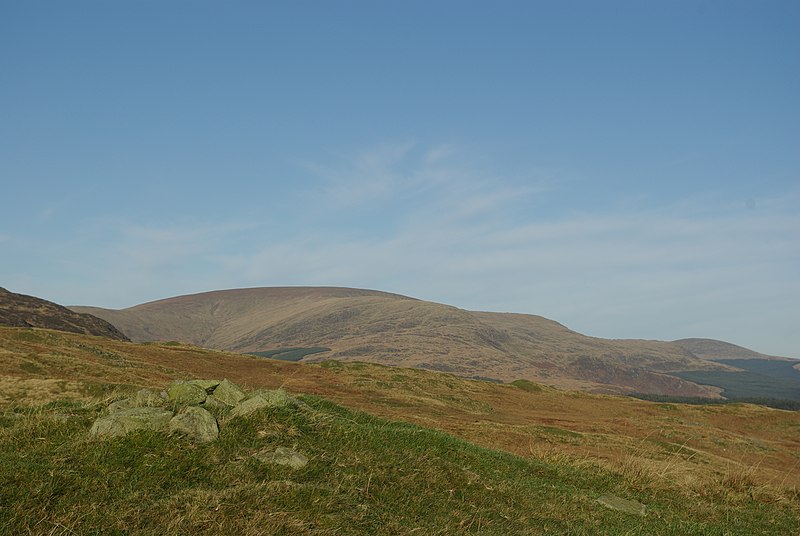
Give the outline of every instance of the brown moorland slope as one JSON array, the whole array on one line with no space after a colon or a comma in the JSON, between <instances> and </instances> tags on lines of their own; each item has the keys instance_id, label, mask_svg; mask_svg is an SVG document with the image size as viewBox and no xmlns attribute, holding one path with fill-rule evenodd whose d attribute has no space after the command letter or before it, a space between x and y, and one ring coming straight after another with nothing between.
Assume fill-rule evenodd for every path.
<instances>
[{"instance_id":1,"label":"brown moorland slope","mask_svg":"<svg viewBox=\"0 0 800 536\"><path fill-rule=\"evenodd\" d=\"M171 343L138 344L47 330L0 327L0 407L69 398L81 399L125 393L141 387L163 387L170 379L227 378L249 388L285 388L292 392L321 395L340 404L394 420L400 420L439 429L478 444L524 456L576 463L602 463L635 481L654 481L681 487L703 488L704 482L721 481L755 492L767 484L796 490L800 482L800 413L744 404L695 406L653 403L630 398L560 390L527 382L512 385L462 379L453 375L355 362L326 361L313 364L283 362Z\"/></svg>"},{"instance_id":2,"label":"brown moorland slope","mask_svg":"<svg viewBox=\"0 0 800 536\"><path fill-rule=\"evenodd\" d=\"M180 341L204 347L239 352L252 352L294 347L328 347L332 351L305 359L313 362L324 359L369 361L381 364L435 370L463 376L508 381L525 379L565 388L611 393L638 392L685 396L718 396L718 389L693 383L668 374L673 371L714 369L729 370L727 366L699 358L690 351L669 342L638 340L608 340L581 335L554 321L535 315L475 312L379 291L323 287L287 287L225 290L164 299L121 310L73 306L73 310L94 314L114 324L134 341Z\"/></svg>"},{"instance_id":3,"label":"brown moorland slope","mask_svg":"<svg viewBox=\"0 0 800 536\"><path fill-rule=\"evenodd\" d=\"M790 360L787 358L767 355L736 345L724 341L702 338L689 338L672 341L676 345L690 352L700 358L708 360L727 359L755 359L778 360Z\"/></svg>"},{"instance_id":4,"label":"brown moorland slope","mask_svg":"<svg viewBox=\"0 0 800 536\"><path fill-rule=\"evenodd\" d=\"M90 335L101 336L119 340L129 340L126 336L111 324L104 320L90 314L79 313L49 301L35 297L11 292L0 286L0 325L16 327L37 327Z\"/></svg>"}]
</instances>

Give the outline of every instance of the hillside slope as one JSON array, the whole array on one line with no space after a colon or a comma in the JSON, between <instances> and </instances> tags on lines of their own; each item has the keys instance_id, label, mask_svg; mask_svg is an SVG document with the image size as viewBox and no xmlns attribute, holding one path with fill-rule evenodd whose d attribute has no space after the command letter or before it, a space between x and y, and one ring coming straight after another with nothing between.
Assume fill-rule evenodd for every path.
<instances>
[{"instance_id":1,"label":"hillside slope","mask_svg":"<svg viewBox=\"0 0 800 536\"><path fill-rule=\"evenodd\" d=\"M308 360L336 359L369 361L388 365L421 368L503 381L528 379L556 386L602 392L642 392L686 396L717 396L718 390L671 376L669 372L683 370L729 369L724 365L704 360L675 344L660 341L608 340L581 335L552 320L533 315L474 312L379 291L338 288L295 287L224 290L165 299L117 311L91 307L72 307L77 311L94 314L114 324L134 341L181 341L205 347L240 352L264 351L286 347L330 347L330 352L316 355Z\"/></svg>"},{"instance_id":2,"label":"hillside slope","mask_svg":"<svg viewBox=\"0 0 800 536\"><path fill-rule=\"evenodd\" d=\"M164 387L171 379L227 378L249 389L282 387L292 392L322 396L349 407L386 418L435 428L487 447L531 458L591 460L639 478L649 475L657 481L667 480L684 490L691 480L700 488L741 471L758 486L771 482L792 488L800 485L800 473L796 469L800 413L740 404L721 406L690 406L679 404L656 404L629 398L558 390L524 381L513 385L467 380L447 374L362 363L291 363L173 344L139 344L47 330L0 327L0 409L9 407L12 413L16 404L42 403L65 398L82 400L107 393L131 392L141 387Z\"/></svg>"},{"instance_id":3,"label":"hillside slope","mask_svg":"<svg viewBox=\"0 0 800 536\"><path fill-rule=\"evenodd\" d=\"M775 359L786 360L787 358L772 356L764 354L736 345L724 341L702 338L689 338L672 341L672 343L690 352L700 358L708 360L761 359Z\"/></svg>"},{"instance_id":4,"label":"hillside slope","mask_svg":"<svg viewBox=\"0 0 800 536\"><path fill-rule=\"evenodd\" d=\"M648 481L589 462L560 457L519 456L486 449L437 431L350 410L313 396L300 396L300 408L290 404L236 417L224 407L210 409L221 430L218 439L205 443L156 431L141 431L113 439L86 439L94 418L104 418L105 404L56 402L42 407L19 407L0 413L4 427L0 431L0 525L6 534L76 534L343 535L394 536L400 534L505 536L515 534L646 534L650 535L767 534L794 534L800 505L788 489L758 487L754 482L725 478L690 485ZM287 450L299 464L275 464L278 452ZM671 454L678 464L688 453Z\"/></svg>"},{"instance_id":5,"label":"hillside slope","mask_svg":"<svg viewBox=\"0 0 800 536\"><path fill-rule=\"evenodd\" d=\"M90 314L78 313L67 308L46 300L31 296L14 293L0 287L0 325L15 327L37 327L104 337L120 340L128 340L126 336L111 324L104 320Z\"/></svg>"}]
</instances>

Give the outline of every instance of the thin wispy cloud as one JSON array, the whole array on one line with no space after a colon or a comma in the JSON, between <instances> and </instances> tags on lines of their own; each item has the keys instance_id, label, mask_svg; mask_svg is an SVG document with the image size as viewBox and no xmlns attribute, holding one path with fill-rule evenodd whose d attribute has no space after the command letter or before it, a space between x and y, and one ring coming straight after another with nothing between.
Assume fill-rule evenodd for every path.
<instances>
[{"instance_id":1,"label":"thin wispy cloud","mask_svg":"<svg viewBox=\"0 0 800 536\"><path fill-rule=\"evenodd\" d=\"M410 224L422 217L426 224L430 224L432 219L457 221L493 213L499 208L518 202L546 190L545 181L535 177L522 184L513 184L488 173L476 171L475 163L469 155L451 143L426 148L417 143L384 144L369 150L362 151L349 158L339 155L333 164L304 163L305 170L314 174L316 188L308 194L308 201L314 205L315 211L358 209L380 210L384 207L401 207Z\"/></svg>"},{"instance_id":2,"label":"thin wispy cloud","mask_svg":"<svg viewBox=\"0 0 800 536\"><path fill-rule=\"evenodd\" d=\"M64 257L64 247L87 250L64 269L93 274L77 291L93 304L123 306L177 294L232 287L283 285L330 285L375 288L474 309L542 314L591 335L611 337L677 338L692 336L716 336L771 352L770 333L791 331L800 301L800 220L798 191L758 200L758 205L711 194L659 204L640 203L549 213L541 208L563 193L549 177L506 178L486 164L474 165L473 155L450 143L427 148L417 143L404 143L368 149L323 165L303 165L313 187L289 222L267 211L248 222L226 213L175 222L114 222L100 231L85 231L81 241L52 247L55 256ZM346 222L344 215L370 209L370 219Z\"/></svg>"},{"instance_id":3,"label":"thin wispy cloud","mask_svg":"<svg viewBox=\"0 0 800 536\"><path fill-rule=\"evenodd\" d=\"M312 175L316 188L310 196L313 201L330 203L337 208L343 208L370 203L378 203L387 201L398 191L412 184L417 180L413 170L404 170L402 165L415 144L411 142L397 144L385 144L375 149L364 151L351 158L338 154L332 163L302 162L305 169Z\"/></svg>"},{"instance_id":4,"label":"thin wispy cloud","mask_svg":"<svg viewBox=\"0 0 800 536\"><path fill-rule=\"evenodd\" d=\"M466 307L547 314L596 335L658 337L698 336L696 325L710 330L709 336L737 335L741 327L753 321L746 305L799 293L791 274L800 273L800 217L794 209L798 195L789 192L785 196L760 200L758 210L722 197L681 200L672 204L578 213L571 217L542 217L525 206L538 204L551 188L506 183L492 176L460 175L457 163L445 171L437 158L437 173L447 177L447 188L426 190L421 197L415 181L390 180L392 196L415 196L415 203L406 205L388 234L361 240L337 233L337 229L319 230L264 249L249 264L249 276L254 280L286 280L296 283L367 285L413 294ZM432 173L424 167L430 158L423 156L411 168L418 177ZM382 177L399 177L403 175L384 160ZM716 328L710 329L708 318L719 315L719 308L727 312ZM457 154L450 147L446 158L457 162ZM407 168L397 152L392 161Z\"/></svg>"},{"instance_id":5,"label":"thin wispy cloud","mask_svg":"<svg viewBox=\"0 0 800 536\"><path fill-rule=\"evenodd\" d=\"M695 13L689 25L683 6L613 13L598 6L589 25L576 25L569 6L533 4L515 14L464 5L446 26L423 7L398 10L384 2L365 10L337 7L311 21L302 5L230 8L223 26L215 9L199 9L188 26L184 10L143 7L120 17L114 10L89 8L76 19L67 8L44 11L19 1L13 9L14 31L1 34L16 53L5 57L0 130L0 176L3 180L1 285L61 302L119 307L176 294L242 286L324 284L379 288L465 307L540 313L597 336L714 336L766 350L800 355L798 238L797 53L796 9L791 1L769 9L747 4ZM143 40L130 33L131 23L164 22ZM221 33L212 55L196 53L208 49L206 35ZM414 33L413 47L396 35L398 27ZM269 32L252 20L282 21Z\"/></svg>"}]
</instances>

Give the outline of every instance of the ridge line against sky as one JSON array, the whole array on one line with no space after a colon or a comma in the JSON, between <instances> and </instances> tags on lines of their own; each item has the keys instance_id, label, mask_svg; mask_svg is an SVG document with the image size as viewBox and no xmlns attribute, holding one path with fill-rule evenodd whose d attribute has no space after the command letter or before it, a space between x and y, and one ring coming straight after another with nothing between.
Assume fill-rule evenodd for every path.
<instances>
[{"instance_id":1,"label":"ridge line against sky","mask_svg":"<svg viewBox=\"0 0 800 536\"><path fill-rule=\"evenodd\" d=\"M798 2L403 2L158 2L114 3L0 3L0 172L5 200L0 216L0 286L63 303L119 308L180 294L249 286L330 285L383 290L471 309L540 314L589 335L614 338L715 337L771 354L800 357L800 43Z\"/></svg>"}]
</instances>

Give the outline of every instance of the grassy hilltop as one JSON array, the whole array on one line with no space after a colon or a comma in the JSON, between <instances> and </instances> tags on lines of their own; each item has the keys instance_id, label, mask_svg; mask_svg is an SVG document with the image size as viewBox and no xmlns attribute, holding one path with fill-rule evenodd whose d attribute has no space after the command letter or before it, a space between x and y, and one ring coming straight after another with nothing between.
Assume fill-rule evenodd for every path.
<instances>
[{"instance_id":1,"label":"grassy hilltop","mask_svg":"<svg viewBox=\"0 0 800 536\"><path fill-rule=\"evenodd\" d=\"M462 379L444 374L359 363L303 364L257 358L174 344L138 344L43 330L0 328L0 407L0 533L89 534L165 534L793 534L800 525L798 446L800 413L744 405L692 407L557 390L529 382L504 385ZM300 396L309 410L268 409L235 420L220 413L221 435L217 441L203 445L155 432L140 432L112 440L88 439L89 426L111 401L141 387L163 388L171 379L226 377L250 389L282 387ZM259 450L280 445L298 449L310 458L308 466L298 470L262 464L251 456ZM644 516L608 508L598 501L633 501L644 506Z\"/></svg>"}]
</instances>

